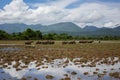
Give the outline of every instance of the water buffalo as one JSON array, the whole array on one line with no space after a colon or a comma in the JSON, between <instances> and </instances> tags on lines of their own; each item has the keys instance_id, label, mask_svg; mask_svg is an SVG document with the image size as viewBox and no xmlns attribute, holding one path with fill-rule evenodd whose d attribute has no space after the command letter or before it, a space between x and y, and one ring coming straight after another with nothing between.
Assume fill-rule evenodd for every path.
<instances>
[{"instance_id":1,"label":"water buffalo","mask_svg":"<svg viewBox=\"0 0 120 80\"><path fill-rule=\"evenodd\" d=\"M68 44L68 42L67 41L63 41L62 44L65 45L63 44Z\"/></svg>"},{"instance_id":2,"label":"water buffalo","mask_svg":"<svg viewBox=\"0 0 120 80\"><path fill-rule=\"evenodd\" d=\"M25 45L31 45L33 42L34 41L25 41Z\"/></svg>"},{"instance_id":3,"label":"water buffalo","mask_svg":"<svg viewBox=\"0 0 120 80\"><path fill-rule=\"evenodd\" d=\"M76 42L74 41L63 41L62 44L76 44Z\"/></svg>"},{"instance_id":4,"label":"water buffalo","mask_svg":"<svg viewBox=\"0 0 120 80\"><path fill-rule=\"evenodd\" d=\"M55 44L55 41L51 41L50 40L46 41L37 41L36 44Z\"/></svg>"},{"instance_id":5,"label":"water buffalo","mask_svg":"<svg viewBox=\"0 0 120 80\"><path fill-rule=\"evenodd\" d=\"M37 41L36 44L41 44L43 42Z\"/></svg>"},{"instance_id":6,"label":"water buffalo","mask_svg":"<svg viewBox=\"0 0 120 80\"><path fill-rule=\"evenodd\" d=\"M72 41L68 42L68 44L76 44L76 42L75 41Z\"/></svg>"},{"instance_id":7,"label":"water buffalo","mask_svg":"<svg viewBox=\"0 0 120 80\"><path fill-rule=\"evenodd\" d=\"M93 43L93 40L80 40L79 43Z\"/></svg>"}]
</instances>

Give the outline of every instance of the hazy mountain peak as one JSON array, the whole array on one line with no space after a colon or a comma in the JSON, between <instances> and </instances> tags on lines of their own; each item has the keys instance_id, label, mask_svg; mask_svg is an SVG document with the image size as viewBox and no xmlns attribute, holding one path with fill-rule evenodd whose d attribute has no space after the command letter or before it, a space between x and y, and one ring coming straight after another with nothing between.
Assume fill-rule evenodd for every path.
<instances>
[{"instance_id":1,"label":"hazy mountain peak","mask_svg":"<svg viewBox=\"0 0 120 80\"><path fill-rule=\"evenodd\" d=\"M49 30L52 31L61 31L66 32L64 31L71 32L78 32L82 29L80 27L75 24L71 22L60 22L62 23L51 24L53 25L48 25L49 28L50 26Z\"/></svg>"},{"instance_id":2,"label":"hazy mountain peak","mask_svg":"<svg viewBox=\"0 0 120 80\"><path fill-rule=\"evenodd\" d=\"M73 25L78 27L80 26L78 26L72 22L59 22L61 23L51 24L53 25L49 25L47 26L59 25Z\"/></svg>"},{"instance_id":3,"label":"hazy mountain peak","mask_svg":"<svg viewBox=\"0 0 120 80\"><path fill-rule=\"evenodd\" d=\"M94 31L98 29L100 29L95 26L90 26L88 25L84 27L83 30L90 31Z\"/></svg>"}]
</instances>

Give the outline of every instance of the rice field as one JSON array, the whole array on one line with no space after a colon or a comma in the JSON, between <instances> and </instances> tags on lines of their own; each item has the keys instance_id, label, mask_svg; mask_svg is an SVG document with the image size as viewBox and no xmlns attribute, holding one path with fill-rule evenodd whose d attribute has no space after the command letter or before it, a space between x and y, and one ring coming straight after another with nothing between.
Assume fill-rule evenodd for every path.
<instances>
[{"instance_id":1,"label":"rice field","mask_svg":"<svg viewBox=\"0 0 120 80\"><path fill-rule=\"evenodd\" d=\"M101 43L97 42L99 41L95 41L92 43L80 43L77 41L76 40L76 44L67 44L63 45L62 42L63 41L55 41L55 44L49 45L48 43L47 45L41 44L34 44L38 41L32 41L34 42L30 45L25 45L24 42L26 41L0 41L0 80L120 80L120 41L101 41Z\"/></svg>"}]
</instances>

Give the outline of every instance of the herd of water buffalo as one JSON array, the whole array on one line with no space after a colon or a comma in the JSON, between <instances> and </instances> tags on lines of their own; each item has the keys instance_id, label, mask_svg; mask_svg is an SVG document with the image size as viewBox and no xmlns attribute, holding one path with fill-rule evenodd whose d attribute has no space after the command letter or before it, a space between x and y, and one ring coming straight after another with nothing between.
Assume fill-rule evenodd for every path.
<instances>
[{"instance_id":1,"label":"herd of water buffalo","mask_svg":"<svg viewBox=\"0 0 120 80\"><path fill-rule=\"evenodd\" d=\"M55 44L55 41L51 40L46 40L48 41L38 41L34 43L36 44ZM91 40L81 40L77 42L80 43L93 43L95 41ZM78 43L75 41L62 41L63 46L65 44L74 44ZM25 45L31 45L33 42L34 41L25 41Z\"/></svg>"}]
</instances>

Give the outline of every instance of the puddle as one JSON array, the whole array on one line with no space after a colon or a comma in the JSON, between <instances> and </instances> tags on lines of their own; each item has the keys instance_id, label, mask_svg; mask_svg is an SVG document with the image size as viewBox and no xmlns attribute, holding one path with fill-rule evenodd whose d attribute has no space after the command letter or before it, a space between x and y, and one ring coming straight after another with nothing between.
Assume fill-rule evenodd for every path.
<instances>
[{"instance_id":1,"label":"puddle","mask_svg":"<svg viewBox=\"0 0 120 80\"><path fill-rule=\"evenodd\" d=\"M118 72L118 75L120 71L119 68L120 62L117 63L113 65L107 65L105 64L101 65L97 65L96 63L96 67L88 67L90 66L83 67L81 66L82 64L77 65L73 64L75 63L66 58L62 58L64 59L57 59L53 60L53 63L48 63L44 60L41 62L45 63L39 66L35 66L37 65L36 62L38 61L34 61L29 63L26 68L22 68L21 66L26 66L21 60L19 62L20 64L18 68L22 69L18 71L12 66L17 62L12 62L12 65L9 65L10 69L4 68L2 69L7 73L9 73L12 78L16 78L19 79L24 78L21 80L119 80L119 78L115 78L109 75L111 73ZM9 75L5 77L4 77L4 75L1 76L7 80L9 79L7 78L6 77L9 77ZM67 59L68 60L70 61L66 63L65 63ZM65 68L64 65L66 64L67 64ZM102 73L105 71L106 71L106 73ZM112 70L110 69L115 68ZM1 72L0 75L2 74ZM76 59L78 59L77 57ZM48 67L45 67L46 66ZM95 72L97 73L94 73Z\"/></svg>"},{"instance_id":2,"label":"puddle","mask_svg":"<svg viewBox=\"0 0 120 80\"><path fill-rule=\"evenodd\" d=\"M0 51L4 52L15 51L19 51L23 49L16 47L3 47L5 48L0 48Z\"/></svg>"}]
</instances>

